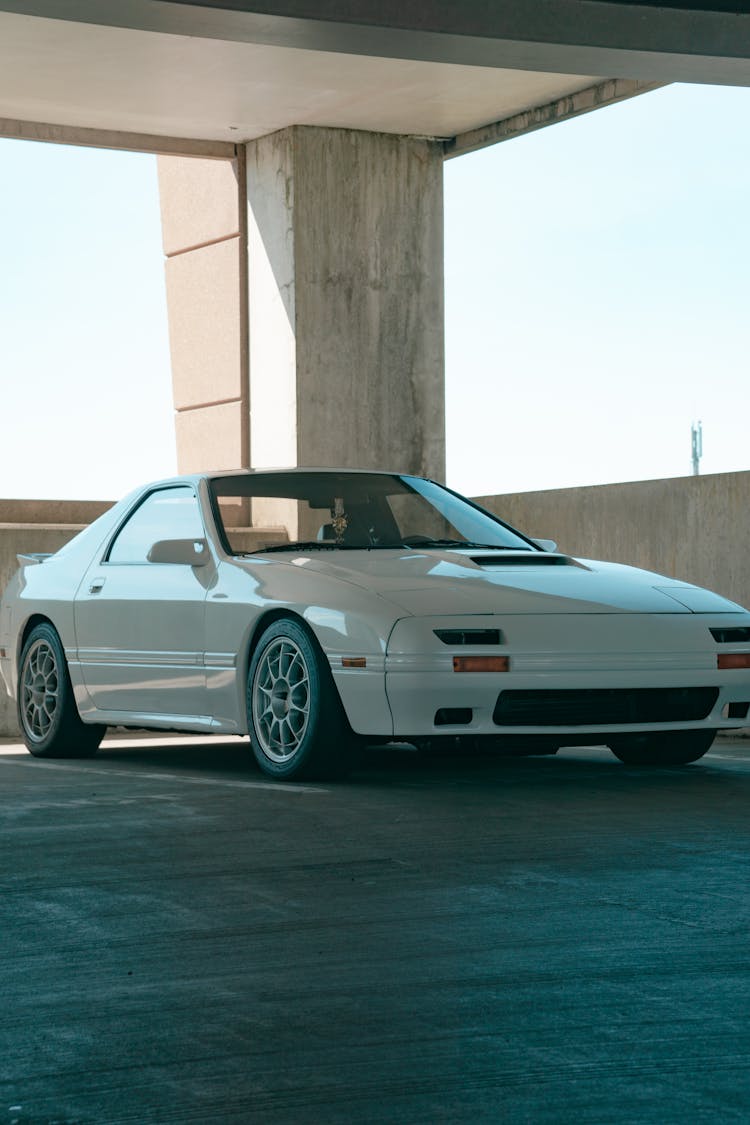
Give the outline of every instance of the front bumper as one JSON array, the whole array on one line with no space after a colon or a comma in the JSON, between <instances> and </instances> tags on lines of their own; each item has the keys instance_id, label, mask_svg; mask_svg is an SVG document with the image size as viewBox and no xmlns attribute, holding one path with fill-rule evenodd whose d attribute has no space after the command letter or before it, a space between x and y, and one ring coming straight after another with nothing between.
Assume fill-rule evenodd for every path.
<instances>
[{"instance_id":1,"label":"front bumper","mask_svg":"<svg viewBox=\"0 0 750 1125\"><path fill-rule=\"evenodd\" d=\"M750 723L750 719L737 716L742 704L750 703L750 669L717 670L718 651L750 651L750 646L717 646L708 630L713 625L748 624L749 615L646 614L614 613L608 614L446 617L402 619L394 628L386 654L385 683L396 737L426 737L440 735L560 735L566 741L577 736L655 730L733 729ZM650 705L641 710L634 721L602 721L606 708L599 707L602 692L638 696L659 689L711 689L699 717L676 719L674 707L662 716ZM531 722L533 706L523 708L524 722L498 721L498 697L501 692L573 692L590 695L596 704L583 710L592 718L574 722L551 721L549 712ZM497 646L445 646L435 637L435 629L487 629L500 627L504 644ZM503 655L509 657L509 671L457 673L453 669L453 655ZM620 720L626 717L619 705L614 710ZM664 694L665 703L675 695Z\"/></svg>"}]
</instances>

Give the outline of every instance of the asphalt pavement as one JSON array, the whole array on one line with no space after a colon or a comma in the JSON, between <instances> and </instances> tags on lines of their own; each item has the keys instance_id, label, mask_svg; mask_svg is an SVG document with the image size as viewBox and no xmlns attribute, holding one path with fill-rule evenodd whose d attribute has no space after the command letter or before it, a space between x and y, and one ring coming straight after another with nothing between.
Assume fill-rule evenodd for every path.
<instances>
[{"instance_id":1,"label":"asphalt pavement","mask_svg":"<svg viewBox=\"0 0 750 1125\"><path fill-rule=\"evenodd\" d=\"M750 742L720 741L702 762L680 769L625 768L604 749L589 748L529 759L423 754L404 749L370 752L348 782L316 785L277 785L261 777L243 740L108 739L92 761L38 761L10 742L0 743L0 980L0 1125L147 1125L151 1123L484 1123L750 1122L750 827Z\"/></svg>"}]
</instances>

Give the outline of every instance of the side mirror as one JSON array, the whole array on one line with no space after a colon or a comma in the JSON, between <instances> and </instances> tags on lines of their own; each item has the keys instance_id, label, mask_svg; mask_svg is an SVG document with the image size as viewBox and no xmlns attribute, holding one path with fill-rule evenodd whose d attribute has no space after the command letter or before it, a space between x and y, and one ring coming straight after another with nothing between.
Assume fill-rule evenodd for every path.
<instances>
[{"instance_id":1,"label":"side mirror","mask_svg":"<svg viewBox=\"0 0 750 1125\"><path fill-rule=\"evenodd\" d=\"M552 540L535 538L531 540L544 551L553 553L557 551L558 547L557 543Z\"/></svg>"},{"instance_id":2,"label":"side mirror","mask_svg":"<svg viewBox=\"0 0 750 1125\"><path fill-rule=\"evenodd\" d=\"M206 541L202 539L176 539L156 541L150 549L147 555L148 561L154 563L180 564L195 567L206 566L210 560L210 554Z\"/></svg>"}]
</instances>

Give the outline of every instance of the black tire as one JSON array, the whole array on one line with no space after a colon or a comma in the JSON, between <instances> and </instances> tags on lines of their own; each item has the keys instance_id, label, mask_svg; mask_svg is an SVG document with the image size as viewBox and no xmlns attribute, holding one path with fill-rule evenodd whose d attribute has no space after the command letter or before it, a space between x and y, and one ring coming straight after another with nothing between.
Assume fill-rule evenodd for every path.
<instances>
[{"instance_id":1,"label":"black tire","mask_svg":"<svg viewBox=\"0 0 750 1125\"><path fill-rule=\"evenodd\" d=\"M25 745L32 755L42 758L89 758L95 754L106 730L106 726L83 723L79 715L60 638L51 624L40 623L32 629L23 647L20 660L17 696L18 719Z\"/></svg>"},{"instance_id":2,"label":"black tire","mask_svg":"<svg viewBox=\"0 0 750 1125\"><path fill-rule=\"evenodd\" d=\"M699 759L710 749L716 734L715 730L701 730L699 731L679 731L657 732L613 737L609 745L612 752L620 761L627 765L650 766L679 766L689 764Z\"/></svg>"},{"instance_id":3,"label":"black tire","mask_svg":"<svg viewBox=\"0 0 750 1125\"><path fill-rule=\"evenodd\" d=\"M347 774L353 763L354 741L327 662L316 641L302 624L291 618L281 618L273 622L262 634L253 654L248 672L247 699L249 733L253 752L262 771L272 778L286 780L341 777Z\"/></svg>"}]
</instances>

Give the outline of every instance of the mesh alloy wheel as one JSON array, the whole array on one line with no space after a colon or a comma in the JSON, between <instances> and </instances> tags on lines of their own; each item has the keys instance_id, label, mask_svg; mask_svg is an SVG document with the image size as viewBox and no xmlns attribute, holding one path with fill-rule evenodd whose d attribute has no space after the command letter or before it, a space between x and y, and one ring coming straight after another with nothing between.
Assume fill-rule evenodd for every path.
<instances>
[{"instance_id":1,"label":"mesh alloy wheel","mask_svg":"<svg viewBox=\"0 0 750 1125\"><path fill-rule=\"evenodd\" d=\"M265 755L275 763L284 764L297 753L303 741L310 719L310 676L305 656L297 643L289 637L278 637L264 649L256 669L252 687L252 707L255 732Z\"/></svg>"},{"instance_id":2,"label":"mesh alloy wheel","mask_svg":"<svg viewBox=\"0 0 750 1125\"><path fill-rule=\"evenodd\" d=\"M34 756L42 758L89 758L95 753L106 730L106 726L83 722L78 711L60 636L50 622L44 621L34 626L25 641L20 657L17 697L18 720L26 747Z\"/></svg>"},{"instance_id":3,"label":"mesh alloy wheel","mask_svg":"<svg viewBox=\"0 0 750 1125\"><path fill-rule=\"evenodd\" d=\"M262 771L270 777L281 780L342 777L352 766L352 735L325 654L311 630L300 619L285 616L272 621L260 635L251 657L247 682L248 727L253 753Z\"/></svg>"},{"instance_id":4,"label":"mesh alloy wheel","mask_svg":"<svg viewBox=\"0 0 750 1125\"><path fill-rule=\"evenodd\" d=\"M50 643L44 637L34 641L26 653L22 671L21 694L21 715L25 733L31 741L37 743L41 742L48 736L53 724L59 701L59 684L60 676L56 655Z\"/></svg>"}]
</instances>

